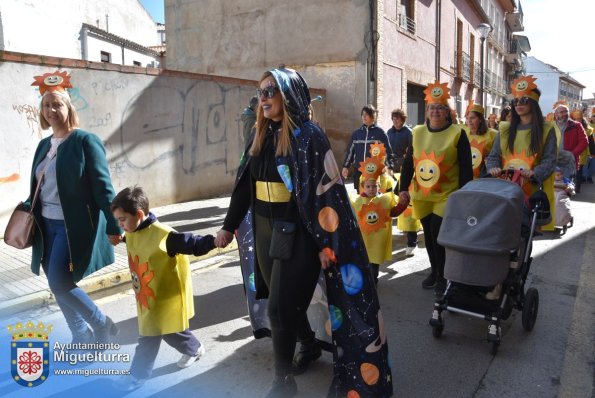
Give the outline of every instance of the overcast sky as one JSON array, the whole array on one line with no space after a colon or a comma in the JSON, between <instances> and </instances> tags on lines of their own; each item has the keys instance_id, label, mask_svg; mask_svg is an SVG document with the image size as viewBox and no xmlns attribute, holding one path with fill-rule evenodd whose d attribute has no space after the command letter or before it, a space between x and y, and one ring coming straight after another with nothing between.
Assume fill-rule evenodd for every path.
<instances>
[{"instance_id":1,"label":"overcast sky","mask_svg":"<svg viewBox=\"0 0 595 398\"><path fill-rule=\"evenodd\" d=\"M525 31L518 34L528 36L532 50L527 54L554 66L565 72L569 72L572 77L587 87L583 92L583 99L593 98L595 90L595 0L520 0L524 15L524 25ZM527 70L528 75L532 71ZM537 83L539 87L539 79Z\"/></svg>"}]
</instances>

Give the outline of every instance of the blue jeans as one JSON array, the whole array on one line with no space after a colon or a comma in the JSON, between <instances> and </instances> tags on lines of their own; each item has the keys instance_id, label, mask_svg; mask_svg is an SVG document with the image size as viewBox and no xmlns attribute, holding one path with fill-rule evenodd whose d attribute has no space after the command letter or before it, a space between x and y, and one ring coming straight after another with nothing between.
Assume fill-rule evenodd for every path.
<instances>
[{"instance_id":1,"label":"blue jeans","mask_svg":"<svg viewBox=\"0 0 595 398\"><path fill-rule=\"evenodd\" d=\"M70 257L64 220L54 220L43 217L42 222L44 248L42 266L47 278L50 289L54 295L59 306L73 335L78 336L84 335L88 328L87 322L95 329L105 326L106 317L84 291L76 285L73 279L73 274L69 269Z\"/></svg>"}]
</instances>

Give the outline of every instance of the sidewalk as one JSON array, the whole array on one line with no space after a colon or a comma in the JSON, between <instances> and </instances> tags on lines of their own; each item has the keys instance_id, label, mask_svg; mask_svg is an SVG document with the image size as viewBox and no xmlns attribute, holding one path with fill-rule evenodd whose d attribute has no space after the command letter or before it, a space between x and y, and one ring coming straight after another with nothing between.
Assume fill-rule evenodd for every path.
<instances>
[{"instance_id":1,"label":"sidewalk","mask_svg":"<svg viewBox=\"0 0 595 398\"><path fill-rule=\"evenodd\" d=\"M4 317L25 310L53 303L53 298L44 275L36 276L30 271L31 249L19 250L5 244L3 240L0 240L0 283L3 287L0 291L0 315ZM151 209L161 222L170 226L180 232L190 232L202 235L215 234L221 227L229 205L230 197L226 196L210 199L200 200L169 205ZM80 282L79 286L89 293L120 285L130 281L130 275L125 244L120 244L115 249L115 262ZM207 255L200 257L191 257L191 266L193 270L210 264L197 261L220 254L221 250L213 250ZM236 249L237 245L235 241L223 251L228 252Z\"/></svg>"}]
</instances>

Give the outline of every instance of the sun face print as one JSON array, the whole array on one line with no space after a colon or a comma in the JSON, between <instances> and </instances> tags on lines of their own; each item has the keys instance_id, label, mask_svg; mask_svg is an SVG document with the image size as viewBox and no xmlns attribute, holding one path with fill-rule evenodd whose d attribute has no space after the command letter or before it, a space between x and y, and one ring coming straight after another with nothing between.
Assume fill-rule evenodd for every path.
<instances>
[{"instance_id":1,"label":"sun face print","mask_svg":"<svg viewBox=\"0 0 595 398\"><path fill-rule=\"evenodd\" d=\"M154 271L147 272L148 268L148 263L139 264L139 259L136 255L133 261L130 255L128 257L133 287L137 301L140 305L141 313L143 308L150 309L148 297L156 298L153 290L149 285L154 276Z\"/></svg>"},{"instance_id":2,"label":"sun face print","mask_svg":"<svg viewBox=\"0 0 595 398\"><path fill-rule=\"evenodd\" d=\"M445 171L446 171L451 167L441 162L444 158L444 154L438 157L435 156L434 151L428 154L423 150L419 158L415 157L414 161L415 163L415 178L419 188L425 197L432 191L439 192L441 191L441 183L446 181Z\"/></svg>"},{"instance_id":3,"label":"sun face print","mask_svg":"<svg viewBox=\"0 0 595 398\"><path fill-rule=\"evenodd\" d=\"M377 178L381 174L383 169L384 169L384 165L380 158L376 157L369 157L364 162L360 162L360 166L357 170L366 178Z\"/></svg>"},{"instance_id":4,"label":"sun face print","mask_svg":"<svg viewBox=\"0 0 595 398\"><path fill-rule=\"evenodd\" d=\"M514 153L507 158L504 163L503 169L509 169L511 168L517 170L528 170L532 169L536 159L536 155L527 155L527 151L525 149L519 153Z\"/></svg>"},{"instance_id":5,"label":"sun face print","mask_svg":"<svg viewBox=\"0 0 595 398\"><path fill-rule=\"evenodd\" d=\"M367 233L377 232L379 230L383 228L390 219L387 209L383 208L381 204L372 200L368 203L363 205L357 215L359 225L361 230Z\"/></svg>"},{"instance_id":6,"label":"sun face print","mask_svg":"<svg viewBox=\"0 0 595 398\"><path fill-rule=\"evenodd\" d=\"M52 73L46 73L42 75L38 76L34 76L34 82L30 85L35 86L39 86L39 91L42 96L46 91L52 92L57 91L65 91L66 88L72 88L72 84L70 82L70 75L66 72L56 71Z\"/></svg>"},{"instance_id":7,"label":"sun face print","mask_svg":"<svg viewBox=\"0 0 595 398\"><path fill-rule=\"evenodd\" d=\"M472 159L472 164L474 177L479 177L481 166L483 162L483 156L487 141L480 142L474 139L470 139L470 143Z\"/></svg>"},{"instance_id":8,"label":"sun face print","mask_svg":"<svg viewBox=\"0 0 595 398\"><path fill-rule=\"evenodd\" d=\"M383 143L378 143L376 144L371 144L370 147L369 152L372 157L378 157L382 159L383 161L386 156L386 149Z\"/></svg>"}]
</instances>

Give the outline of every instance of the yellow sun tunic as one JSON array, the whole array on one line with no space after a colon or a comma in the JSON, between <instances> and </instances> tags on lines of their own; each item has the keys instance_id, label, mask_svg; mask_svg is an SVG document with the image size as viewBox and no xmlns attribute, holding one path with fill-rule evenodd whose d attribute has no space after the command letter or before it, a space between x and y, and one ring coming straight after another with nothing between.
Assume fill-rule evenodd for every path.
<instances>
[{"instance_id":1,"label":"yellow sun tunic","mask_svg":"<svg viewBox=\"0 0 595 398\"><path fill-rule=\"evenodd\" d=\"M169 227L156 222L139 231L126 233L126 242L133 287L137 301L137 309L139 332L140 336L155 336L185 331L189 326L189 319L194 316L194 308L191 277L188 257L184 255L168 256L166 248L167 235L173 230Z\"/></svg>"},{"instance_id":2,"label":"yellow sun tunic","mask_svg":"<svg viewBox=\"0 0 595 398\"><path fill-rule=\"evenodd\" d=\"M358 221L363 238L370 263L379 264L379 265L392 258L392 220L390 216L390 211L396 204L395 195L391 192L372 198L359 196L353 201L353 205Z\"/></svg>"},{"instance_id":3,"label":"yellow sun tunic","mask_svg":"<svg viewBox=\"0 0 595 398\"><path fill-rule=\"evenodd\" d=\"M579 164L583 166L587 164L587 160L590 155L589 149L588 145L580 155ZM588 125L586 131L585 131L588 138L593 134L593 129L592 127Z\"/></svg>"},{"instance_id":4,"label":"yellow sun tunic","mask_svg":"<svg viewBox=\"0 0 595 398\"><path fill-rule=\"evenodd\" d=\"M442 131L434 133L430 132L426 125L417 125L413 131L414 176L411 195L413 208L413 217L421 219L432 213L443 217L446 204L449 194L459 188L459 167L457 159L457 147L461 132L461 125L452 125Z\"/></svg>"},{"instance_id":5,"label":"yellow sun tunic","mask_svg":"<svg viewBox=\"0 0 595 398\"><path fill-rule=\"evenodd\" d=\"M482 135L471 134L468 127L465 125L465 131L468 137L471 149L473 172L473 178L477 180L480 176L482 166L485 164L485 160L491 151L495 138L499 132L493 129L488 129L486 133Z\"/></svg>"},{"instance_id":6,"label":"yellow sun tunic","mask_svg":"<svg viewBox=\"0 0 595 398\"><path fill-rule=\"evenodd\" d=\"M541 159L539 154L529 154L530 142L530 129L518 130L514 144L513 153L508 150L509 123L502 123L500 126L500 142L502 169L505 170L511 168L518 170L529 170L540 164ZM555 173L552 173L543 183L543 190L547 195L550 205L550 210L552 217L552 222L542 227L543 230L550 231L554 230L555 210L555 198L553 186ZM543 130L542 147L545 143L549 133L553 128L555 132L555 123L544 121ZM538 189L538 186L527 181L522 188L525 194L529 196ZM556 131L557 145L559 149L559 138Z\"/></svg>"},{"instance_id":7,"label":"yellow sun tunic","mask_svg":"<svg viewBox=\"0 0 595 398\"><path fill-rule=\"evenodd\" d=\"M405 232L418 232L422 228L421 224L419 220L413 217L413 206L411 202L410 202L406 210L397 217L397 226L400 231ZM395 177L398 182L400 179L400 173L395 173Z\"/></svg>"}]
</instances>

